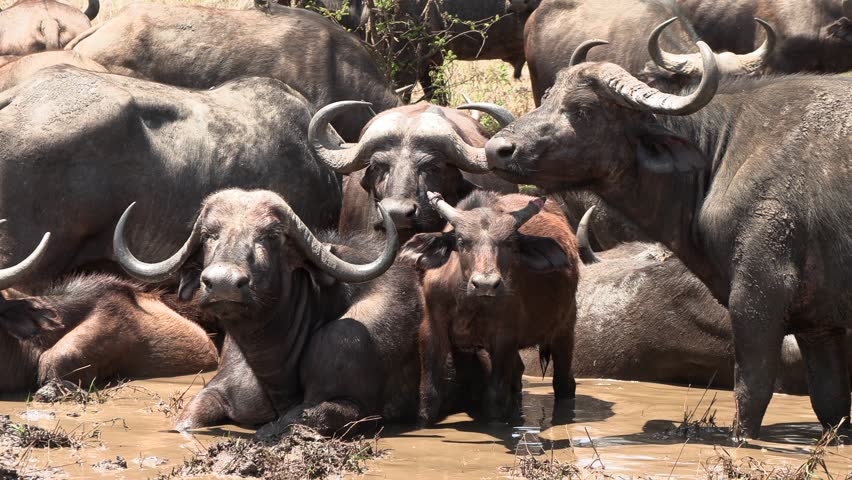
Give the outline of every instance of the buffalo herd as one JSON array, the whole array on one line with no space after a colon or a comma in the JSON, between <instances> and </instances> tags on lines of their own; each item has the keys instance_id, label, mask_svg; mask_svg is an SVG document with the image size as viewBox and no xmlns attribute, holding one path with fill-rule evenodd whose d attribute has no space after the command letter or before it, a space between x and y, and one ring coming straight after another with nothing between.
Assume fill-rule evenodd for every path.
<instances>
[{"instance_id":1,"label":"buffalo herd","mask_svg":"<svg viewBox=\"0 0 852 480\"><path fill-rule=\"evenodd\" d=\"M433 51L409 50L409 69L391 78L366 38L374 2L321 0L259 2L250 10L135 3L105 21L95 0L83 11L54 0L20 0L0 13L0 219L0 374L0 393L26 393L56 378L86 385L117 379L217 372L176 419L179 431L229 423L256 426L261 438L278 438L294 424L306 424L327 435L375 426L363 418L430 426L452 412L465 412L478 420L515 421L521 412L522 374L552 374L555 409L573 408L577 376L733 387L737 410L733 435L756 439L773 391L808 394L821 425L848 427L851 396L847 330L851 327L852 236L842 232L852 221L852 183L844 187L842 174L852 171L852 77L841 75L852 68L852 0L720 0L394 0L395 26L426 21L427 30L457 32L448 46L461 60L504 59L519 73L528 61L536 109L518 118L494 103L469 103L456 108L410 100L394 88L418 79L430 99L430 69L444 60ZM473 115L487 114L498 127L493 134ZM312 10L341 10L336 22ZM485 31L463 32L472 21L487 24Z\"/></svg>"}]
</instances>

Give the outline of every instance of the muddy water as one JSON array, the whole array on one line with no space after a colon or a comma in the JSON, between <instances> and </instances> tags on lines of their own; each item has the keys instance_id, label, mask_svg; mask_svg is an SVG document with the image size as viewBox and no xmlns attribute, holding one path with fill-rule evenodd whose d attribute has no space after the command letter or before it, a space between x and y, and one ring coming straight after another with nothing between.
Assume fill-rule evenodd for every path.
<instances>
[{"instance_id":1,"label":"muddy water","mask_svg":"<svg viewBox=\"0 0 852 480\"><path fill-rule=\"evenodd\" d=\"M751 456L775 465L801 465L820 432L806 397L775 395L764 422L763 439L737 448L728 441L729 429L718 433L706 432L684 444L684 438L667 433L683 419L684 408L697 409L699 418L715 395L716 424L729 427L734 415L732 396L730 392L641 383L586 379L578 381L578 397L573 412L555 412L558 420L571 422L554 426L552 392L549 381L525 376L524 406L526 419L524 427L474 424L465 414L450 417L433 429L415 430L398 427L385 428L379 447L390 451L384 459L370 463L369 478L416 479L471 478L509 478L515 459L516 451L539 453L545 449L545 456L586 466L599 457L607 472L620 475L650 475L658 478L703 476L701 462L715 455L714 445L721 445L737 457ZM229 435L248 435L250 431L234 427L215 428L184 435L170 430L174 421L158 410L153 393L164 398L188 388L187 399L200 389L201 380L209 381L213 374L207 374L190 386L193 377L132 382L140 390L126 389L108 403L85 406L30 404L20 400L0 400L0 413L13 415L13 421L31 423L47 428L61 427L78 432L97 428L100 434L80 450L34 450L27 460L30 466L43 468L59 466L70 478L150 478L167 471L195 452ZM832 473L841 478L852 469L852 449L832 446L826 459ZM126 458L129 469L110 472L97 472L91 465L119 455Z\"/></svg>"}]
</instances>

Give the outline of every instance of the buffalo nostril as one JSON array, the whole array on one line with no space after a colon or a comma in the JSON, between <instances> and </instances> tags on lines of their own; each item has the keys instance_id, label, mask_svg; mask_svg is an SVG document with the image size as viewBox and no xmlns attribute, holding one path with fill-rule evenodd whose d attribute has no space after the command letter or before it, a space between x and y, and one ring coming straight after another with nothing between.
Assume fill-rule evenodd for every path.
<instances>
[{"instance_id":1,"label":"buffalo nostril","mask_svg":"<svg viewBox=\"0 0 852 480\"><path fill-rule=\"evenodd\" d=\"M238 288L242 288L249 284L249 278L247 275L243 275L236 278L235 283L236 287Z\"/></svg>"},{"instance_id":2,"label":"buffalo nostril","mask_svg":"<svg viewBox=\"0 0 852 480\"><path fill-rule=\"evenodd\" d=\"M511 161L516 150L516 145L512 142L502 137L494 137L488 141L485 148L487 161L492 167L496 166L499 167L504 166Z\"/></svg>"},{"instance_id":3,"label":"buffalo nostril","mask_svg":"<svg viewBox=\"0 0 852 480\"><path fill-rule=\"evenodd\" d=\"M497 153L499 157L506 158L511 158L515 150L515 145L512 143L507 143L509 144L502 145L497 148Z\"/></svg>"},{"instance_id":4,"label":"buffalo nostril","mask_svg":"<svg viewBox=\"0 0 852 480\"><path fill-rule=\"evenodd\" d=\"M208 290L212 289L212 284L210 280L208 278L202 277L201 280L204 287Z\"/></svg>"},{"instance_id":5,"label":"buffalo nostril","mask_svg":"<svg viewBox=\"0 0 852 480\"><path fill-rule=\"evenodd\" d=\"M405 213L405 216L409 218L413 218L416 217L418 210L417 206L415 204L410 210Z\"/></svg>"},{"instance_id":6,"label":"buffalo nostril","mask_svg":"<svg viewBox=\"0 0 852 480\"><path fill-rule=\"evenodd\" d=\"M471 284L477 289L486 289L495 290L499 288L502 283L502 279L499 275L485 274L476 274L471 279Z\"/></svg>"}]
</instances>

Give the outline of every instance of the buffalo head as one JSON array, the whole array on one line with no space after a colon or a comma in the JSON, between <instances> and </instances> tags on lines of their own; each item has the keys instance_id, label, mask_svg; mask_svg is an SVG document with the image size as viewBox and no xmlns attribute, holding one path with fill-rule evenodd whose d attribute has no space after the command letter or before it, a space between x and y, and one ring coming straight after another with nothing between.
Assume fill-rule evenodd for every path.
<instances>
[{"instance_id":1,"label":"buffalo head","mask_svg":"<svg viewBox=\"0 0 852 480\"><path fill-rule=\"evenodd\" d=\"M358 143L341 145L328 129L329 121L348 110L368 106L366 102L344 101L329 105L317 112L310 124L309 137L319 158L335 171L346 174L366 169L362 181L362 187L388 211L398 229L410 231L437 231L443 227L443 222L429 206L426 191L439 191L453 204L471 192L474 186L463 177L462 172L477 173L488 172L483 147L487 137L478 122L454 109L429 105L415 105L399 107L381 113L364 127ZM507 110L493 104L468 104L461 108L480 110L490 114L504 127L515 119Z\"/></svg>"},{"instance_id":2,"label":"buffalo head","mask_svg":"<svg viewBox=\"0 0 852 480\"><path fill-rule=\"evenodd\" d=\"M512 12L519 14L528 14L533 12L538 6L541 0L507 0L506 9L507 11Z\"/></svg>"},{"instance_id":3,"label":"buffalo head","mask_svg":"<svg viewBox=\"0 0 852 480\"><path fill-rule=\"evenodd\" d=\"M609 63L584 62L587 49L606 42L598 40L583 43L572 58L572 65L560 71L555 84L543 98L541 106L496 135L486 145L488 164L496 174L518 183L533 183L550 190L604 187L612 180L629 175L638 167L659 173L697 170L705 167L703 155L690 143L661 126L653 114L688 115L701 109L712 100L718 87L720 75L714 54L704 42L698 42L702 60L702 78L693 92L683 96L661 92L640 81L619 66Z\"/></svg>"},{"instance_id":4,"label":"buffalo head","mask_svg":"<svg viewBox=\"0 0 852 480\"><path fill-rule=\"evenodd\" d=\"M9 300L0 295L0 327L14 337L23 340L27 339L47 330L53 330L60 325L55 319L55 312L44 305L36 298L23 296ZM0 290L5 290L13 287L27 277L38 265L47 247L51 235L48 231L44 236L34 251L18 264L0 270ZM6 221L0 219L0 223Z\"/></svg>"},{"instance_id":5,"label":"buffalo head","mask_svg":"<svg viewBox=\"0 0 852 480\"><path fill-rule=\"evenodd\" d=\"M331 246L321 243L281 197L271 191L250 191L231 189L210 195L204 202L188 240L171 258L155 264L145 263L135 258L128 248L124 232L134 204L130 205L119 220L114 235L114 248L117 259L130 275L147 282L160 282L181 270L179 297L185 301L200 291L199 301L202 308L215 316L225 316L245 310L258 311L279 300L283 291L290 291L287 283L295 270L304 269L319 283L323 273L342 282L363 282L378 277L392 265L398 246L396 231L384 209L378 207L385 222L387 241L383 254L373 262L362 265L348 263L335 255Z\"/></svg>"},{"instance_id":6,"label":"buffalo head","mask_svg":"<svg viewBox=\"0 0 852 480\"><path fill-rule=\"evenodd\" d=\"M467 295L493 297L512 293L512 271L518 268L541 273L557 270L571 263L567 254L554 239L521 234L518 230L542 209L544 198L534 198L523 208L510 212L492 208L500 196L490 192L479 192L461 202L458 209L445 202L439 194L428 192L432 207L452 226L452 230L436 233L422 233L414 236L404 247L401 255L423 270L441 267L449 260L452 252L456 252Z\"/></svg>"}]
</instances>

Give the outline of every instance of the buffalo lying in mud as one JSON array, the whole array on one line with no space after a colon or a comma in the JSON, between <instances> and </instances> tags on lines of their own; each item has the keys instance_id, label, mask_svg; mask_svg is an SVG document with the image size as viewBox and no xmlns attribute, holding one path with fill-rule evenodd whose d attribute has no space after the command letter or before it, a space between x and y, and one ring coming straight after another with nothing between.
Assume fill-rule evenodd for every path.
<instances>
[{"instance_id":1,"label":"buffalo lying in mud","mask_svg":"<svg viewBox=\"0 0 852 480\"><path fill-rule=\"evenodd\" d=\"M312 109L303 97L276 79L242 78L208 91L195 92L117 75L85 71L60 65L37 72L30 80L0 95L0 217L9 218L10 227L0 231L0 262L8 264L22 260L45 231L52 231L55 241L46 249L40 267L19 282L23 290L35 282L51 281L64 272L87 270L117 270L112 251L112 231L126 204L138 199L137 218L151 223L162 217L171 221L158 229L136 228L127 231L130 243L143 258L154 258L180 245L188 233L198 205L208 194L229 186L262 187L281 193L308 226L326 228L336 225L340 206L340 187L336 176L316 161L306 139Z\"/></svg>"},{"instance_id":2,"label":"buffalo lying in mud","mask_svg":"<svg viewBox=\"0 0 852 480\"><path fill-rule=\"evenodd\" d=\"M174 256L155 265L142 263L129 252L124 237L128 227L129 207L115 229L115 248L120 262L129 274L143 280L157 280L180 271L182 299L198 293L198 303L203 313L215 317L227 334L220 372L192 401L178 420L178 429L189 429L231 421L250 424L272 423L259 432L261 436L276 433L294 423L305 424L331 435L351 422L376 414L387 420L415 417L419 371L416 331L423 315L416 273L411 267L393 264L399 244L394 226L386 212L382 212L387 239L382 249L378 232L347 237L315 237L284 199L272 192L236 190L218 192L205 200L188 240Z\"/></svg>"},{"instance_id":3,"label":"buffalo lying in mud","mask_svg":"<svg viewBox=\"0 0 852 480\"><path fill-rule=\"evenodd\" d=\"M517 191L517 187L490 173L473 159L484 155L484 146L488 136L479 122L457 110L425 104L405 106L383 112L366 125L357 144L339 145L339 139L330 136L326 125L337 116L369 104L351 101L331 104L316 113L309 129L309 139L320 159L333 170L350 175L344 183L344 200L339 229L342 233L374 228L382 223L372 207L377 201L388 211L405 242L415 233L440 231L446 222L430 207L426 192L433 191L442 194L449 203L454 204L478 187L505 192ZM503 127L514 121L513 115L501 107L491 104L469 104L461 107L489 112Z\"/></svg>"},{"instance_id":4,"label":"buffalo lying in mud","mask_svg":"<svg viewBox=\"0 0 852 480\"><path fill-rule=\"evenodd\" d=\"M767 71L777 73L814 72L838 73L852 70L852 0L784 0L780 1L754 0L728 0L709 2L698 0L685 0L680 4L695 25L698 35L714 49L736 52L750 51L757 42L757 35L750 22L752 17L760 17L770 22L777 29L778 45L768 60Z\"/></svg>"},{"instance_id":5,"label":"buffalo lying in mud","mask_svg":"<svg viewBox=\"0 0 852 480\"><path fill-rule=\"evenodd\" d=\"M217 350L203 329L170 308L157 291L142 292L138 285L107 275L89 275L69 278L32 296L7 289L37 263L48 242L49 235L45 235L36 250L19 265L0 270L0 289L4 290L0 304L0 393L25 392L53 379L61 379L86 385L115 378L169 376L195 373L216 368Z\"/></svg>"},{"instance_id":6,"label":"buffalo lying in mud","mask_svg":"<svg viewBox=\"0 0 852 480\"><path fill-rule=\"evenodd\" d=\"M591 249L590 238L594 231L590 226L591 209L579 224L577 234L580 256L585 262L577 292L577 313L573 367L574 375L579 378L602 378L732 388L734 384L734 357L731 325L727 310L717 302L708 289L670 251L660 244L637 242L625 243L597 254ZM781 349L780 365L775 391L793 394L807 394L805 367L793 336L787 336ZM540 357L536 350L523 351L526 375L541 375ZM606 342L601 342L601 331L606 331Z\"/></svg>"},{"instance_id":7,"label":"buffalo lying in mud","mask_svg":"<svg viewBox=\"0 0 852 480\"><path fill-rule=\"evenodd\" d=\"M89 0L88 6L84 13L74 7L54 0L20 0L0 13L0 55L25 55L45 50L59 50L76 37L91 27L90 21L97 16L100 6L98 0Z\"/></svg>"},{"instance_id":8,"label":"buffalo lying in mud","mask_svg":"<svg viewBox=\"0 0 852 480\"><path fill-rule=\"evenodd\" d=\"M112 72L183 87L207 89L244 76L271 77L282 81L296 89L318 108L336 101L347 100L366 100L378 111L400 106L400 99L389 87L385 77L371 53L357 38L313 12L274 5L269 14L254 10L246 11L152 4L133 4L108 21L87 31L66 47L103 65ZM362 110L341 119L333 125L345 140L354 141L371 116Z\"/></svg>"},{"instance_id":9,"label":"buffalo lying in mud","mask_svg":"<svg viewBox=\"0 0 852 480\"><path fill-rule=\"evenodd\" d=\"M598 0L579 2L571 0L544 0L528 21L525 31L525 45L534 96L537 105L541 104L542 97L549 88L555 84L558 72L571 64L565 52L572 52L589 39L606 32L613 47L590 52L590 61L608 61L618 64L647 83L666 90L676 89L692 83L701 73L701 61L699 55L674 55L666 52L688 52L693 46L695 36L689 24L685 22L677 7L666 2L623 0ZM767 34L765 42L754 51L741 55L726 53L719 57L723 74L746 75L760 72L774 46L775 36L771 26L761 20L757 20ZM665 32L666 27L675 19L671 17L680 17L682 27ZM648 38L648 44L641 43L638 38Z\"/></svg>"},{"instance_id":10,"label":"buffalo lying in mud","mask_svg":"<svg viewBox=\"0 0 852 480\"><path fill-rule=\"evenodd\" d=\"M614 64L590 62L563 69L543 105L491 139L486 146L488 163L497 174L513 181L537 184L549 190L590 189L673 251L731 313L736 364L737 433L756 438L773 389L782 339L786 333L794 333L807 365L809 391L814 409L822 425L837 425L850 415L850 394L844 338L852 303L845 281L852 269L852 261L846 252L852 249L852 240L845 225L852 216L852 188L843 175L852 159L851 79L813 76L735 79L719 87L720 76L713 53L705 43L699 42L705 72L696 90L683 96L656 91Z\"/></svg>"},{"instance_id":11,"label":"buffalo lying in mud","mask_svg":"<svg viewBox=\"0 0 852 480\"><path fill-rule=\"evenodd\" d=\"M19 57L9 63L0 66L0 91L6 90L27 80L40 70L55 65L70 65L85 70L107 73L104 67L97 63L81 56L75 52L61 50L42 52Z\"/></svg>"},{"instance_id":12,"label":"buffalo lying in mud","mask_svg":"<svg viewBox=\"0 0 852 480\"><path fill-rule=\"evenodd\" d=\"M542 199L516 194L502 197L492 192L476 192L462 200L455 209L438 195L430 192L432 205L450 224L445 232L417 234L405 246L400 256L425 271L422 280L426 311L419 333L421 368L420 405L419 420L426 425L438 420L444 387L446 357L455 349L486 352L488 359L485 369L489 378L484 396L483 412L486 417L507 419L520 411L520 386L522 370L518 364L518 349L538 345L553 356L555 373L553 385L557 401L575 398L575 384L571 369L576 311L574 300L579 274L579 261L576 242L565 217L556 206L543 209ZM564 299L564 301L542 301L542 299Z\"/></svg>"}]
</instances>

